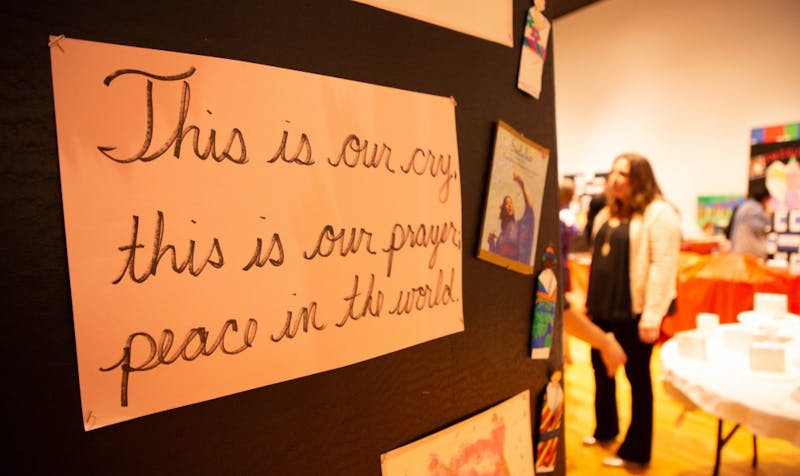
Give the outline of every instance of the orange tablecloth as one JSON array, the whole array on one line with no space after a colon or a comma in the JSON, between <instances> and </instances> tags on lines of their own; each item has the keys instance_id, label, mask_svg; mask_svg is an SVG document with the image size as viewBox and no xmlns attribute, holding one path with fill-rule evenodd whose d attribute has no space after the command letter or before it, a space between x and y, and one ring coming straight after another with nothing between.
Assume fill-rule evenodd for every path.
<instances>
[{"instance_id":1,"label":"orange tablecloth","mask_svg":"<svg viewBox=\"0 0 800 476\"><path fill-rule=\"evenodd\" d=\"M691 252L701 254L709 254L716 251L719 251L721 244L719 239L698 239L696 240L683 240L681 243L681 251Z\"/></svg>"},{"instance_id":2,"label":"orange tablecloth","mask_svg":"<svg viewBox=\"0 0 800 476\"><path fill-rule=\"evenodd\" d=\"M789 312L800 314L800 276L794 276L785 271L767 267L751 256L731 253L707 254L700 254L689 252L681 252L679 266L677 306L676 314L666 317L662 324L662 333L664 337L670 337L679 331L695 328L696 315L701 312L711 312L719 315L721 323L736 322L739 313L753 308L754 292L787 294ZM582 306L585 302L585 293L588 285L589 259L583 257L568 260L574 300Z\"/></svg>"}]
</instances>

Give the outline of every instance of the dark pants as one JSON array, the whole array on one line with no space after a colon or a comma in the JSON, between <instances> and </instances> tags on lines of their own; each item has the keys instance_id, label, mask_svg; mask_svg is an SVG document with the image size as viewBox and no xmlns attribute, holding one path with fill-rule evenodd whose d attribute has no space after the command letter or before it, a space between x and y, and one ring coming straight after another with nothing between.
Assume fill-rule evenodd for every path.
<instances>
[{"instance_id":1,"label":"dark pants","mask_svg":"<svg viewBox=\"0 0 800 476\"><path fill-rule=\"evenodd\" d=\"M627 362L625 366L625 372L631 387L631 421L624 440L617 451L617 455L625 460L641 463L649 463L651 456L653 421L653 396L650 363L653 345L641 342L638 336L638 319L622 320L607 320L594 318L594 322L605 331L613 333L627 355ZM619 434L619 427L616 396L616 380L607 376L606 368L601 359L599 351L593 348L591 352L591 360L593 364L596 388L595 403L596 427L594 435L598 440L611 440Z\"/></svg>"}]
</instances>

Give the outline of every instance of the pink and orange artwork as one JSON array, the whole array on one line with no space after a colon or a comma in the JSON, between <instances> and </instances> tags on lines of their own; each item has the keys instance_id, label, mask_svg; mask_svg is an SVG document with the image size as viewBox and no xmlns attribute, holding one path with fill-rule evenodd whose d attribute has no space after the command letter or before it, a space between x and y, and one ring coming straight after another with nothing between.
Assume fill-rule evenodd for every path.
<instances>
[{"instance_id":1,"label":"pink and orange artwork","mask_svg":"<svg viewBox=\"0 0 800 476\"><path fill-rule=\"evenodd\" d=\"M436 433L381 455L383 476L417 475L436 476L533 476L534 472L529 395L529 391L525 391L479 414Z\"/></svg>"},{"instance_id":2,"label":"pink and orange artwork","mask_svg":"<svg viewBox=\"0 0 800 476\"><path fill-rule=\"evenodd\" d=\"M480 439L461 448L458 453L447 461L442 461L437 453L430 455L429 476L453 476L465 474L470 474L492 476L511 476L503 454L503 448L505 437L505 422L495 414L492 419L495 426L487 438Z\"/></svg>"}]
</instances>

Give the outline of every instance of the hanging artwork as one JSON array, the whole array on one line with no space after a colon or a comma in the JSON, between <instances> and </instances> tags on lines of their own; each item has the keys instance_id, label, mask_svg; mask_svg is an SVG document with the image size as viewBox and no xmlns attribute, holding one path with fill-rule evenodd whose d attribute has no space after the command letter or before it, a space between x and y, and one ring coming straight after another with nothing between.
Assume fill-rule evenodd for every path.
<instances>
[{"instance_id":1,"label":"hanging artwork","mask_svg":"<svg viewBox=\"0 0 800 476\"><path fill-rule=\"evenodd\" d=\"M553 247L547 246L543 258L544 268L537 277L535 294L535 300L531 330L530 347L530 355L532 359L549 359L552 340L556 309L558 284L556 275L554 271L556 266L557 260Z\"/></svg>"},{"instance_id":2,"label":"hanging artwork","mask_svg":"<svg viewBox=\"0 0 800 476\"><path fill-rule=\"evenodd\" d=\"M750 164L748 195L766 188L771 197L772 223L768 247L769 257L774 263L786 266L791 274L800 274L800 122L753 129L751 133Z\"/></svg>"},{"instance_id":3,"label":"hanging artwork","mask_svg":"<svg viewBox=\"0 0 800 476\"><path fill-rule=\"evenodd\" d=\"M513 0L438 0L434 1L426 0L353 0L369 5L456 31L501 44L513 48Z\"/></svg>"},{"instance_id":4,"label":"hanging artwork","mask_svg":"<svg viewBox=\"0 0 800 476\"><path fill-rule=\"evenodd\" d=\"M534 468L530 405L530 392L527 390L479 414L431 435L381 455L382 476L404 476L413 475L442 476L459 475L534 476Z\"/></svg>"},{"instance_id":5,"label":"hanging artwork","mask_svg":"<svg viewBox=\"0 0 800 476\"><path fill-rule=\"evenodd\" d=\"M488 192L484 212L478 257L482 259L523 274L533 274L533 253L536 248L543 194L546 178L549 154L547 149L526 138L503 121L499 121L497 125Z\"/></svg>"},{"instance_id":6,"label":"hanging artwork","mask_svg":"<svg viewBox=\"0 0 800 476\"><path fill-rule=\"evenodd\" d=\"M740 195L716 195L712 196L697 196L697 222L699 229L708 235L723 235L729 227L733 212L739 204L743 202L745 198Z\"/></svg>"},{"instance_id":7,"label":"hanging artwork","mask_svg":"<svg viewBox=\"0 0 800 476\"><path fill-rule=\"evenodd\" d=\"M461 202L454 102L448 98L239 61L61 38L52 40L51 55L62 196L84 424L86 430L356 363L463 330L462 300Z\"/></svg>"},{"instance_id":8,"label":"hanging artwork","mask_svg":"<svg viewBox=\"0 0 800 476\"><path fill-rule=\"evenodd\" d=\"M544 16L545 0L536 0L527 13L522 44L518 80L518 88L538 99L541 92L541 86L544 64L547 58L547 47L551 25L549 20Z\"/></svg>"},{"instance_id":9,"label":"hanging artwork","mask_svg":"<svg viewBox=\"0 0 800 476\"><path fill-rule=\"evenodd\" d=\"M557 370L552 375L550 381L547 385L540 414L539 429L536 450L536 463L535 470L537 474L554 472L557 459L558 442L561 431L561 424L564 403L563 390L561 383L562 372Z\"/></svg>"}]
</instances>

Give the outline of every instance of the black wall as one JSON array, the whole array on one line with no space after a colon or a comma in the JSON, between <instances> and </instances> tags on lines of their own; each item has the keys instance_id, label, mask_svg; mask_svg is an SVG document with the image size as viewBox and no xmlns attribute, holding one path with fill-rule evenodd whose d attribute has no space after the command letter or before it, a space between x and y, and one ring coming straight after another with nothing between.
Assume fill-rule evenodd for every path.
<instances>
[{"instance_id":1,"label":"black wall","mask_svg":"<svg viewBox=\"0 0 800 476\"><path fill-rule=\"evenodd\" d=\"M496 122L500 118L551 151L537 257L547 244L558 244L552 37L544 74L541 100L532 99L516 88L522 33L529 0L514 0L514 49L354 2L342 0L246 0L178 2L174 0L114 2L90 0L77 2L16 2L2 7L0 135L4 153L0 159L1 260L3 324L0 345L3 385L3 436L0 470L3 474L159 475L163 474L380 475L380 454L459 421L529 388L538 399L551 370L561 365L560 337L549 362L527 358L534 280L475 258ZM60 187L48 41L49 33L75 38L248 61L455 98L463 203L463 295L465 331L358 364L85 432L82 424ZM564 474L563 438L557 474Z\"/></svg>"}]
</instances>

